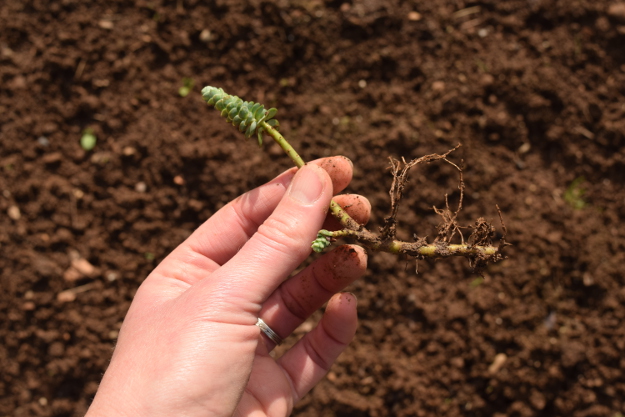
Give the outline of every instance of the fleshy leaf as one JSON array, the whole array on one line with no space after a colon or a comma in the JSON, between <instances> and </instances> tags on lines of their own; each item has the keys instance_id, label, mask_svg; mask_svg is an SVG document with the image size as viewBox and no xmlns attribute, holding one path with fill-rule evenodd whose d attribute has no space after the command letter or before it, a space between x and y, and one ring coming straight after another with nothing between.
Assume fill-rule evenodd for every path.
<instances>
[{"instance_id":1,"label":"fleshy leaf","mask_svg":"<svg viewBox=\"0 0 625 417\"><path fill-rule=\"evenodd\" d=\"M279 127L279 123L278 120L274 119L272 119L265 122L268 124L268 125L277 129Z\"/></svg>"},{"instance_id":2,"label":"fleshy leaf","mask_svg":"<svg viewBox=\"0 0 625 417\"><path fill-rule=\"evenodd\" d=\"M277 114L277 110L276 108L272 108L267 111L266 118L268 120L273 118Z\"/></svg>"},{"instance_id":3,"label":"fleshy leaf","mask_svg":"<svg viewBox=\"0 0 625 417\"><path fill-rule=\"evenodd\" d=\"M259 128L257 132L258 143L259 147L262 147L263 141L263 134L264 130L263 128Z\"/></svg>"}]
</instances>

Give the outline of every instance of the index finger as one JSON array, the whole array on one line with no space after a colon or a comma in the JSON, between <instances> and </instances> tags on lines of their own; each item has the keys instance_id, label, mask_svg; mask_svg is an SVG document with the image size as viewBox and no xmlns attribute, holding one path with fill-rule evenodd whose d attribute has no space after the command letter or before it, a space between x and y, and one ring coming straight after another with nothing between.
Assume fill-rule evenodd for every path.
<instances>
[{"instance_id":1,"label":"index finger","mask_svg":"<svg viewBox=\"0 0 625 417\"><path fill-rule=\"evenodd\" d=\"M269 182L240 196L226 205L204 223L184 242L169 255L172 260L186 261L198 255L204 258L202 264L202 277L212 272L225 263L244 245L257 230L260 225L271 215L284 195L298 168L291 168ZM352 163L348 158L341 156L335 156L315 160L308 163L322 167L329 175L332 181L334 193L340 192L348 185L352 178ZM186 281L192 281L188 276Z\"/></svg>"}]
</instances>

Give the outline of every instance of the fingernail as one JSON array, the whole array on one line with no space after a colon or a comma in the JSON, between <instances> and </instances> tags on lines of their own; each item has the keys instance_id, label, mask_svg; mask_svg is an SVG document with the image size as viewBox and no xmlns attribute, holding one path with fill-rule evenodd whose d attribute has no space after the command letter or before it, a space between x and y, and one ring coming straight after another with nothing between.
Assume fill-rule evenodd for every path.
<instances>
[{"instance_id":1,"label":"fingernail","mask_svg":"<svg viewBox=\"0 0 625 417\"><path fill-rule=\"evenodd\" d=\"M343 293L351 294L354 298L357 303L357 301L358 299L356 295L352 292L347 292L347 291Z\"/></svg>"},{"instance_id":2,"label":"fingernail","mask_svg":"<svg viewBox=\"0 0 625 417\"><path fill-rule=\"evenodd\" d=\"M298 170L289 188L288 194L294 199L305 205L314 203L322 194L324 186L324 181L317 170L321 170L322 169L311 165L306 165Z\"/></svg>"}]
</instances>

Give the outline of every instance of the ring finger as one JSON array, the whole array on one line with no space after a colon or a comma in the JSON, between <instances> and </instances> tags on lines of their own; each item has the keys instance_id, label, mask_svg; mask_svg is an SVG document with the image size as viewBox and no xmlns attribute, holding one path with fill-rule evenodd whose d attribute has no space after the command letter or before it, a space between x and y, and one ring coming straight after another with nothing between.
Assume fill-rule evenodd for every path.
<instances>
[{"instance_id":1,"label":"ring finger","mask_svg":"<svg viewBox=\"0 0 625 417\"><path fill-rule=\"evenodd\" d=\"M309 266L302 271L279 286L263 305L259 315L270 328L282 338L287 337L302 323L334 295L363 275L366 269L367 261L367 256L363 248L355 245L342 245L316 260ZM263 334L269 352L276 346L273 341Z\"/></svg>"}]
</instances>

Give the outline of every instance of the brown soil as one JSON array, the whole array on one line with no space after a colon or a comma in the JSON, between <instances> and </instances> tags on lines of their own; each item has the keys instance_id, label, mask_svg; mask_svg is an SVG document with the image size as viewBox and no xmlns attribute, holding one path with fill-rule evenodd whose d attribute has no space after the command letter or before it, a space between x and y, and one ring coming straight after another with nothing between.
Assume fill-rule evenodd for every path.
<instances>
[{"instance_id":1,"label":"brown soil","mask_svg":"<svg viewBox=\"0 0 625 417\"><path fill-rule=\"evenodd\" d=\"M483 278L471 273L465 259L419 263L416 275L414 262L374 253L367 276L350 288L359 298L360 327L356 339L325 379L296 407L295 416L622 416L625 412L625 226L625 52L625 7L608 0L462 1L218 1L55 2L6 0L0 3L0 284L0 416L80 416L86 410L109 359L117 332L137 287L152 268L205 219L238 194L264 182L291 165L274 144L259 151L254 141L246 141L202 102L198 89L209 83L247 99L278 107L282 130L306 159L342 153L356 162L355 177L349 191L365 194L373 203L373 231L388 213L388 156L411 158L444 151L462 142L453 160L464 160L467 193L461 217L466 224L483 215L497 224L496 203L502 208L510 234L509 259L487 268ZM399 237L434 236L438 218L431 206L443 206L445 192L457 200L457 174L447 164L431 164L414 171L400 213ZM99 140L94 150L86 153L78 143L85 128L92 128ZM177 93L187 76L197 84L185 99Z\"/></svg>"}]
</instances>

